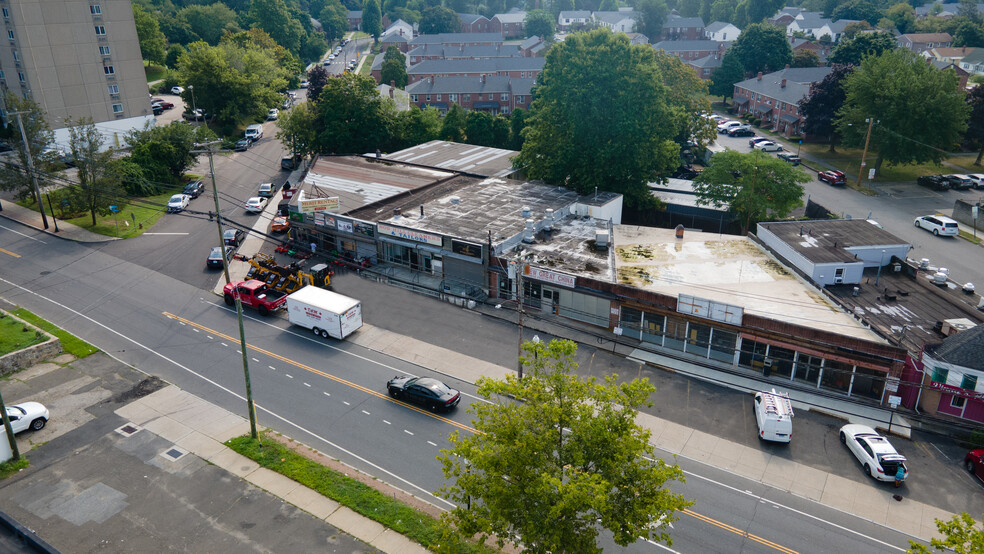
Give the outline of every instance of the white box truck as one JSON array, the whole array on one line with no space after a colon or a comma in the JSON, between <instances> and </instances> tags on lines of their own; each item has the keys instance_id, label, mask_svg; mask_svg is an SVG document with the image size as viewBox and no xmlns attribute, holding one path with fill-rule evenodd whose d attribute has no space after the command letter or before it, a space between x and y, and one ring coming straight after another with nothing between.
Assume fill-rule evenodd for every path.
<instances>
[{"instance_id":1,"label":"white box truck","mask_svg":"<svg viewBox=\"0 0 984 554\"><path fill-rule=\"evenodd\" d=\"M286 303L289 323L309 329L315 334L327 338L343 339L360 328L363 324L360 301L314 286L308 285L289 295Z\"/></svg>"}]
</instances>

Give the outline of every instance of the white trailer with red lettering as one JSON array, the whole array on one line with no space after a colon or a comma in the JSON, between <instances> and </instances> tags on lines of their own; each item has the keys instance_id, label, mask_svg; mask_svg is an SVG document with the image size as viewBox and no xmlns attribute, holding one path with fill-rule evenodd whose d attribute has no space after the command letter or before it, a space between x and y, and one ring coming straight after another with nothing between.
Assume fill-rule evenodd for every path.
<instances>
[{"instance_id":1,"label":"white trailer with red lettering","mask_svg":"<svg viewBox=\"0 0 984 554\"><path fill-rule=\"evenodd\" d=\"M361 302L337 293L309 285L287 296L287 312L290 323L309 329L315 334L326 338L331 337L341 340L363 326Z\"/></svg>"}]
</instances>

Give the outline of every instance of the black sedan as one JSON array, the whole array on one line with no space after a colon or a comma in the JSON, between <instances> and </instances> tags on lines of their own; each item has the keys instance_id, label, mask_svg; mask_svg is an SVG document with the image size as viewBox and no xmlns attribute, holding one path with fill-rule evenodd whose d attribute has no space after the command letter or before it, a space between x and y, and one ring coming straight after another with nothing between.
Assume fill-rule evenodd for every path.
<instances>
[{"instance_id":1,"label":"black sedan","mask_svg":"<svg viewBox=\"0 0 984 554\"><path fill-rule=\"evenodd\" d=\"M220 269L223 268L223 261L222 257L224 248L225 254L225 261L228 262L231 260L234 253L234 247L228 245L223 247L213 247L210 252L205 263L207 268L216 268Z\"/></svg>"},{"instance_id":2,"label":"black sedan","mask_svg":"<svg viewBox=\"0 0 984 554\"><path fill-rule=\"evenodd\" d=\"M433 411L449 410L455 407L460 401L460 392L435 379L426 377L397 376L387 382L387 390L392 397L421 405Z\"/></svg>"},{"instance_id":3,"label":"black sedan","mask_svg":"<svg viewBox=\"0 0 984 554\"><path fill-rule=\"evenodd\" d=\"M229 246L238 247L242 242L245 237L245 232L241 229L228 229L223 232L224 243Z\"/></svg>"},{"instance_id":4,"label":"black sedan","mask_svg":"<svg viewBox=\"0 0 984 554\"><path fill-rule=\"evenodd\" d=\"M196 180L187 184L184 188L182 193L187 195L192 198L196 198L200 196L205 191L205 187L204 183L200 180Z\"/></svg>"},{"instance_id":5,"label":"black sedan","mask_svg":"<svg viewBox=\"0 0 984 554\"><path fill-rule=\"evenodd\" d=\"M751 128L738 127L727 132L728 136L735 137L749 137L754 136L754 132Z\"/></svg>"},{"instance_id":6,"label":"black sedan","mask_svg":"<svg viewBox=\"0 0 984 554\"><path fill-rule=\"evenodd\" d=\"M234 146L234 152L240 152L247 151L250 146L252 141L244 138L236 142Z\"/></svg>"}]
</instances>

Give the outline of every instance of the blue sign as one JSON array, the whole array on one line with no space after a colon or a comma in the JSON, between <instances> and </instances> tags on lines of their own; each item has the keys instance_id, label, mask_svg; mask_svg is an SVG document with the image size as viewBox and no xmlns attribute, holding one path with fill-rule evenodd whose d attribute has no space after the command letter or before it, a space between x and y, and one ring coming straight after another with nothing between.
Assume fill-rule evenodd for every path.
<instances>
[{"instance_id":1,"label":"blue sign","mask_svg":"<svg viewBox=\"0 0 984 554\"><path fill-rule=\"evenodd\" d=\"M117 205L110 205L109 207L110 211L114 213L118 213L120 211Z\"/></svg>"}]
</instances>

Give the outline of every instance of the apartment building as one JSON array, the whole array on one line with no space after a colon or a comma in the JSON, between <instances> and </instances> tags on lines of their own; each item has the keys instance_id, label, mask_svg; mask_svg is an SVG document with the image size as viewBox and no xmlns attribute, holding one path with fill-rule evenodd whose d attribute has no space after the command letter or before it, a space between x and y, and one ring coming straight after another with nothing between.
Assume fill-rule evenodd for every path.
<instances>
[{"instance_id":1,"label":"apartment building","mask_svg":"<svg viewBox=\"0 0 984 554\"><path fill-rule=\"evenodd\" d=\"M55 133L55 140L62 148L68 145L68 121L87 117L93 120L112 146L120 145L126 132L154 122L131 4L121 0L64 0L60 1L24 0L0 0L6 43L0 50L0 88L33 99L46 113L49 124Z\"/></svg>"}]
</instances>

